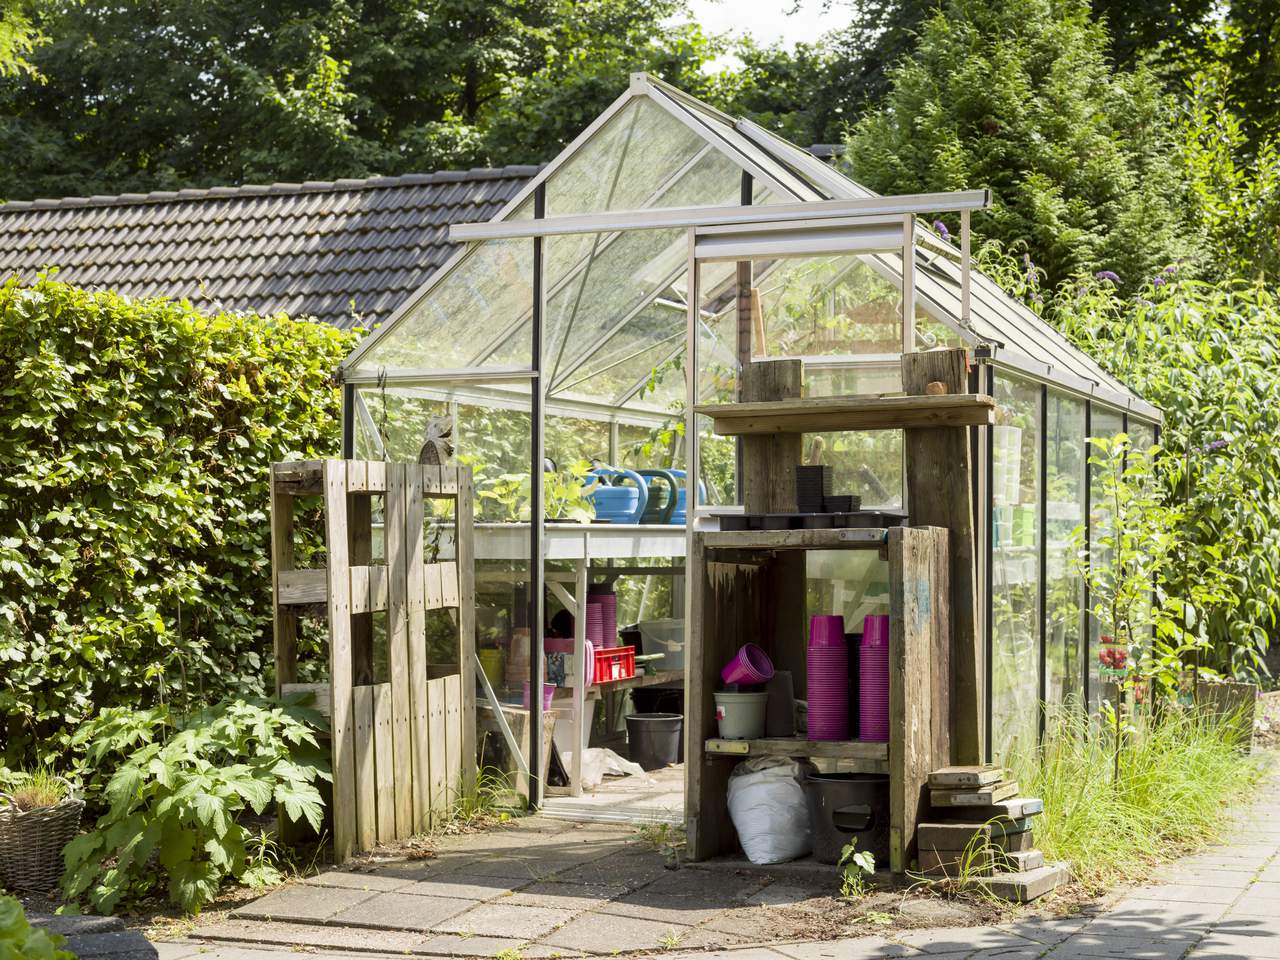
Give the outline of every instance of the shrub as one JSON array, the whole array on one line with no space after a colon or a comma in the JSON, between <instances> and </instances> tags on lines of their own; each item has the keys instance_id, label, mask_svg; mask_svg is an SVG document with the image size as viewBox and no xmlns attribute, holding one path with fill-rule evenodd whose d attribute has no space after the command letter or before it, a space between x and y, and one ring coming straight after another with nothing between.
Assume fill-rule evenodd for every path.
<instances>
[{"instance_id":1,"label":"shrub","mask_svg":"<svg viewBox=\"0 0 1280 960\"><path fill-rule=\"evenodd\" d=\"M330 373L352 344L352 334L275 315L200 314L188 304L85 292L43 277L27 288L12 279L0 289L0 368L9 371L0 393L0 738L5 762L32 765L56 758L78 724L104 707L162 702L181 694L183 679L208 702L231 690L252 693L264 690L270 617L268 465L273 460L338 454L338 399Z\"/></svg>"},{"instance_id":2,"label":"shrub","mask_svg":"<svg viewBox=\"0 0 1280 960\"><path fill-rule=\"evenodd\" d=\"M1168 588L1182 597L1213 596L1212 602L1201 603L1192 627L1201 642L1213 644L1212 667L1229 674L1248 675L1265 672L1264 657L1280 623L1280 569L1273 559L1280 554L1280 301L1264 286L1234 282L1214 284L1178 278L1172 267L1148 282L1135 298L1121 298L1108 282L1082 278L1061 288L1045 307L1046 316L1112 373L1166 413L1160 442L1168 453L1160 479L1165 500L1179 504L1183 515Z\"/></svg>"},{"instance_id":3,"label":"shrub","mask_svg":"<svg viewBox=\"0 0 1280 960\"><path fill-rule=\"evenodd\" d=\"M75 960L75 955L65 950L58 949L66 940L59 935L51 935L45 931L30 925L18 900L12 897L0 894L0 960Z\"/></svg>"},{"instance_id":4,"label":"shrub","mask_svg":"<svg viewBox=\"0 0 1280 960\"><path fill-rule=\"evenodd\" d=\"M147 896L163 884L169 900L194 913L215 896L223 880L230 877L255 886L280 880L273 866L250 853L251 832L238 820L246 808L260 814L273 802L281 804L287 817L321 829L323 803L314 781L329 776L311 727L320 723L319 715L292 705L234 700L175 722L166 707L134 712L120 707L107 709L78 732L75 744L85 749L89 795L109 805L92 830L72 841L65 850L64 892L70 899L85 895L94 909L107 913L121 900Z\"/></svg>"}]
</instances>

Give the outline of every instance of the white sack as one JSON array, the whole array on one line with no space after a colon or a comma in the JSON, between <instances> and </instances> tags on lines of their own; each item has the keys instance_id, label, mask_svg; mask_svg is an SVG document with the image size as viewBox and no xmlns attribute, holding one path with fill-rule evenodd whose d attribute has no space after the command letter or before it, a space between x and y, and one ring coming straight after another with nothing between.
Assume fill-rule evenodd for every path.
<instances>
[{"instance_id":1,"label":"white sack","mask_svg":"<svg viewBox=\"0 0 1280 960\"><path fill-rule=\"evenodd\" d=\"M803 767L798 762L779 758L760 758L739 763L731 774L727 795L729 812L745 854L753 864L781 863L807 855L812 851L812 832L807 805L799 779Z\"/></svg>"}]
</instances>

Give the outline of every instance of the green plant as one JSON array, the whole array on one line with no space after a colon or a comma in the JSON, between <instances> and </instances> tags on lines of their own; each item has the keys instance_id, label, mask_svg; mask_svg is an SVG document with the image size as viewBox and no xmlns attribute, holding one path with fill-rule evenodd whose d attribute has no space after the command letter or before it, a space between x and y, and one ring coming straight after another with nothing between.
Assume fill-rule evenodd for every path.
<instances>
[{"instance_id":1,"label":"green plant","mask_svg":"<svg viewBox=\"0 0 1280 960\"><path fill-rule=\"evenodd\" d=\"M453 805L451 822L467 824L477 824L490 821L503 822L509 820L517 799L508 779L502 771L492 767L484 767L477 772L474 786L468 791L459 794Z\"/></svg>"},{"instance_id":2,"label":"green plant","mask_svg":"<svg viewBox=\"0 0 1280 960\"><path fill-rule=\"evenodd\" d=\"M682 936L674 930L668 930L664 935L659 938L659 946L666 950L672 950L679 946Z\"/></svg>"},{"instance_id":3,"label":"green plant","mask_svg":"<svg viewBox=\"0 0 1280 960\"><path fill-rule=\"evenodd\" d=\"M317 714L290 703L227 701L175 723L164 707L134 714L121 708L110 709L81 728L76 744L84 748L91 792L109 805L92 830L71 842L65 850L64 894L69 898L86 896L93 909L108 913L120 902L149 894L163 883L169 900L194 913L215 896L222 881L229 877L249 883L272 883L279 875L272 849L256 840L239 819L247 809L260 814L273 802L280 804L289 820L308 822L317 831L322 823L322 802L315 780L328 777L312 728L321 722Z\"/></svg>"},{"instance_id":4,"label":"green plant","mask_svg":"<svg viewBox=\"0 0 1280 960\"><path fill-rule=\"evenodd\" d=\"M1242 803L1269 763L1261 756L1246 757L1239 752L1235 719L1171 706L1157 713L1138 713L1132 718L1124 764L1117 778L1110 744L1097 733L1096 722L1084 717L1076 704L1052 709L1046 717L1046 734L1041 747L1018 750L1007 762L1025 794L1042 798L1046 809L1035 825L1036 844L1048 860L1070 862L1073 875L1095 893L1119 881L1144 879L1155 863L1183 854L1217 837L1228 807Z\"/></svg>"},{"instance_id":5,"label":"green plant","mask_svg":"<svg viewBox=\"0 0 1280 960\"><path fill-rule=\"evenodd\" d=\"M18 772L14 777L16 785L9 791L15 807L20 811L27 811L56 805L67 796L68 791L65 781L47 769L42 768L29 773Z\"/></svg>"},{"instance_id":6,"label":"green plant","mask_svg":"<svg viewBox=\"0 0 1280 960\"><path fill-rule=\"evenodd\" d=\"M880 911L869 911L862 916L864 920L878 926L891 926L894 922L894 918L892 914Z\"/></svg>"},{"instance_id":7,"label":"green plant","mask_svg":"<svg viewBox=\"0 0 1280 960\"><path fill-rule=\"evenodd\" d=\"M0 368L8 371L0 388L0 715L0 752L7 763L34 766L64 758L73 731L85 720L111 705L206 704L229 694L258 695L269 687L271 610L268 466L274 460L337 454L339 400L331 372L356 337L315 323L249 314L200 314L188 304L87 292L43 277L27 287L12 279L0 287Z\"/></svg>"},{"instance_id":8,"label":"green plant","mask_svg":"<svg viewBox=\"0 0 1280 960\"><path fill-rule=\"evenodd\" d=\"M18 899L0 893L0 960L75 960L75 954L58 948L65 943L65 938L59 935L51 935L45 931L31 926Z\"/></svg>"},{"instance_id":9,"label":"green plant","mask_svg":"<svg viewBox=\"0 0 1280 960\"><path fill-rule=\"evenodd\" d=\"M845 897L860 897L866 894L869 887L869 881L874 874L875 868L874 854L867 850L856 850L856 840L852 840L843 847L838 862L841 895Z\"/></svg>"},{"instance_id":10,"label":"green plant","mask_svg":"<svg viewBox=\"0 0 1280 960\"><path fill-rule=\"evenodd\" d=\"M564 471L545 471L543 487L544 512L547 519L568 519L580 523L590 523L595 516L594 505L589 496L599 485L599 480L591 478L592 465L587 460L575 460ZM502 519L529 521L531 486L528 473L505 473L492 478L484 478L478 483L477 497L502 506L504 515Z\"/></svg>"},{"instance_id":11,"label":"green plant","mask_svg":"<svg viewBox=\"0 0 1280 960\"><path fill-rule=\"evenodd\" d=\"M495 960L524 960L524 956L520 950L515 948L504 948L495 954Z\"/></svg>"}]
</instances>

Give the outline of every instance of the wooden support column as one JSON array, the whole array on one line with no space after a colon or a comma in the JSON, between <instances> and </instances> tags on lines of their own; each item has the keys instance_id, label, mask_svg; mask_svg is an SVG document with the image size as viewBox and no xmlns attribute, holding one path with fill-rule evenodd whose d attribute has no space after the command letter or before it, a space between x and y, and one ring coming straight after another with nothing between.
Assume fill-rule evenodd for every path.
<instances>
[{"instance_id":1,"label":"wooden support column","mask_svg":"<svg viewBox=\"0 0 1280 960\"><path fill-rule=\"evenodd\" d=\"M934 704L950 713L951 761L962 764L981 764L984 754L981 717L983 701L981 655L977 632L976 542L973 509L970 446L966 427L907 428L904 432L907 504L913 526L943 526L950 531L951 636L950 677L935 677ZM903 354L901 365L904 392L913 396L941 390L949 394L964 394L968 388L968 360L963 348Z\"/></svg>"},{"instance_id":2,"label":"wooden support column","mask_svg":"<svg viewBox=\"0 0 1280 960\"><path fill-rule=\"evenodd\" d=\"M770 435L746 435L742 437L743 502L747 513L783 513L796 511L795 467L802 462L802 433L779 433ZM782 553L770 569L770 588L765 614L771 635L778 638L792 638L790 642L779 642L775 650L774 667L792 672L797 697L806 696L806 561L802 551ZM803 365L798 359L753 361L743 369L741 402L750 403L800 398L802 391Z\"/></svg>"}]
</instances>

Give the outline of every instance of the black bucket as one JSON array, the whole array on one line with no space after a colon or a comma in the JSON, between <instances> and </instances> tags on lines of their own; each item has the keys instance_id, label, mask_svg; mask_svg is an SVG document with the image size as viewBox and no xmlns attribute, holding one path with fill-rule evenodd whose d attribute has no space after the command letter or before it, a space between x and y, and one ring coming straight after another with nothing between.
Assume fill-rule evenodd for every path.
<instances>
[{"instance_id":1,"label":"black bucket","mask_svg":"<svg viewBox=\"0 0 1280 960\"><path fill-rule=\"evenodd\" d=\"M804 783L813 834L814 858L821 863L836 864L845 845L855 839L857 850L873 852L878 870L887 868L889 857L889 779L888 775L853 773L809 774Z\"/></svg>"},{"instance_id":2,"label":"black bucket","mask_svg":"<svg viewBox=\"0 0 1280 960\"><path fill-rule=\"evenodd\" d=\"M640 713L626 717L630 759L647 771L659 769L679 762L681 753L683 718L681 714L661 713Z\"/></svg>"}]
</instances>

